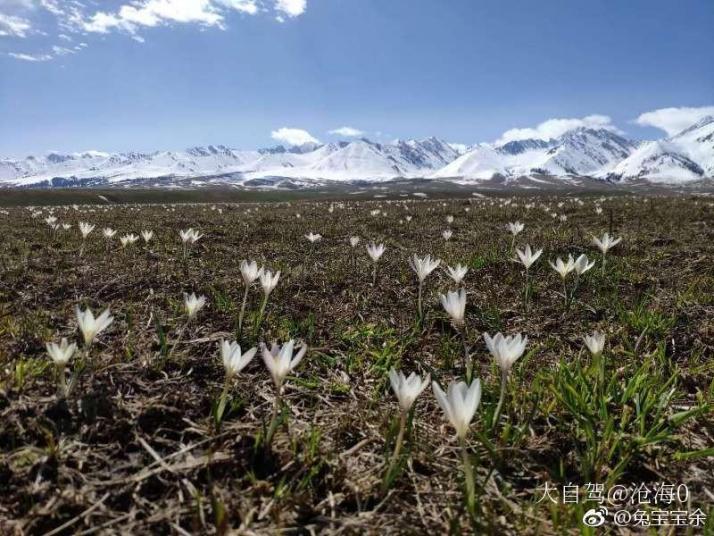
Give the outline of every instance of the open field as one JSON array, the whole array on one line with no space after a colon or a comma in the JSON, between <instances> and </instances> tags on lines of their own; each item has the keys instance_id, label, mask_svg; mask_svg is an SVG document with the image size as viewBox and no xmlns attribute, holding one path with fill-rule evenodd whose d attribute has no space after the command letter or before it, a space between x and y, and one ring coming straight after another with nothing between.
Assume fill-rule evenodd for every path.
<instances>
[{"instance_id":1,"label":"open field","mask_svg":"<svg viewBox=\"0 0 714 536\"><path fill-rule=\"evenodd\" d=\"M714 204L706 198L622 196L478 198L469 195L441 200L406 198L228 204L83 206L3 209L0 222L0 534L271 534L275 533L408 534L591 534L581 521L587 510L606 505L611 532L676 530L693 534L714 534ZM429 384L407 416L403 448L390 468L400 424L400 411L387 374L392 367L430 377L443 387L464 377L465 348L483 393L462 449ZM262 342L302 340L309 349L284 382L281 403L260 353L227 384L219 351L220 339L237 339L244 351ZM481 333L527 334L526 350L508 374L502 410L496 418L502 374ZM237 328L245 288L239 265L243 258L282 274L259 321L262 290L257 282L250 290L242 330ZM57 373L44 347L64 337L80 346L67 368L78 380L66 398L58 395ZM109 307L115 321L89 346L82 345L74 311L78 305L98 313ZM573 297L566 306L562 279L547 262L584 253L597 263L576 281L572 273L565 282ZM443 260L424 282L424 316L417 319L417 279L407 260L415 253ZM466 289L465 339L439 303L439 295L461 287ZM606 494L620 486L652 490L646 501L618 498L600 505L594 492L598 483ZM529 298L524 300L524 270L512 251L527 244L545 251L529 271ZM607 231L623 240L607 254L606 267L591 238ZM597 329L607 336L602 359L591 355L582 339ZM184 307L184 294L206 295L207 305L189 322ZM469 507L461 455L465 452L475 474L475 503ZM374 264L364 247L372 241L386 245L372 286ZM121 247L119 236L152 229L152 239ZM470 268L458 286L442 269L460 263ZM178 230L197 229L203 236L192 246L183 245ZM513 240L505 225L518 220L526 226ZM632 518L618 528L611 516L625 510ZM580 486L576 501L566 499L564 486ZM78 222L97 224L83 241ZM654 521L655 511L668 511L667 527ZM53 231L44 220L52 213L61 227ZM104 226L119 231L111 240L101 235ZM670 484L680 495L668 501L664 492ZM304 236L312 231L323 236L312 244ZM649 530L637 525L645 515L651 521ZM226 385L225 412L217 409ZM555 501L543 496L547 484ZM350 236L362 239L353 249Z\"/></svg>"}]
</instances>

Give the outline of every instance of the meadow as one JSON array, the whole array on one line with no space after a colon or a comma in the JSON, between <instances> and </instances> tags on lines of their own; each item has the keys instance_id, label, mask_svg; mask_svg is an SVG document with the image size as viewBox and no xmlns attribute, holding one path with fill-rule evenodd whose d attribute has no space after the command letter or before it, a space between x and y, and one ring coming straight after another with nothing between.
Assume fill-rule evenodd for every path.
<instances>
[{"instance_id":1,"label":"meadow","mask_svg":"<svg viewBox=\"0 0 714 536\"><path fill-rule=\"evenodd\" d=\"M1 534L592 534L591 516L601 516L610 532L714 534L714 202L705 196L590 195L361 199L309 201L155 204L102 204L8 207L0 210L0 524ZM604 254L593 238L619 240Z\"/></svg>"}]
</instances>

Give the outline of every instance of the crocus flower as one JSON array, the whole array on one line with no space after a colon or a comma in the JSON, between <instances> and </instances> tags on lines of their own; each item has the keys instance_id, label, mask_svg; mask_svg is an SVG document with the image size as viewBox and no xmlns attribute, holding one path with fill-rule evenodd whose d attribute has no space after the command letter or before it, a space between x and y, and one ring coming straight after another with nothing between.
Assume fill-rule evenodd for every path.
<instances>
[{"instance_id":1,"label":"crocus flower","mask_svg":"<svg viewBox=\"0 0 714 536\"><path fill-rule=\"evenodd\" d=\"M279 270L274 275L270 270L264 269L260 275L260 281L265 297L267 298L276 286L279 280L281 273Z\"/></svg>"},{"instance_id":2,"label":"crocus flower","mask_svg":"<svg viewBox=\"0 0 714 536\"><path fill-rule=\"evenodd\" d=\"M143 230L141 233L142 238L143 238L145 243L148 243L153 237L155 232L151 231Z\"/></svg>"},{"instance_id":3,"label":"crocus flower","mask_svg":"<svg viewBox=\"0 0 714 536\"><path fill-rule=\"evenodd\" d=\"M350 239L350 244L352 248L354 248L358 245L360 241L360 237L356 236L351 236Z\"/></svg>"},{"instance_id":4,"label":"crocus flower","mask_svg":"<svg viewBox=\"0 0 714 536\"><path fill-rule=\"evenodd\" d=\"M205 296L197 297L195 293L189 294L191 295L185 294L184 299L184 307L189 320L193 319L197 314L205 305L207 300Z\"/></svg>"},{"instance_id":5,"label":"crocus flower","mask_svg":"<svg viewBox=\"0 0 714 536\"><path fill-rule=\"evenodd\" d=\"M606 255L609 250L616 245L621 242L621 238L610 237L609 233L605 232L601 238L593 237L593 243L599 248L603 255Z\"/></svg>"},{"instance_id":6,"label":"crocus flower","mask_svg":"<svg viewBox=\"0 0 714 536\"><path fill-rule=\"evenodd\" d=\"M462 440L466 437L471 422L479 405L481 397L481 386L479 378L473 380L470 386L463 381L453 382L449 385L446 394L441 388L436 381L432 382L433 391L439 405L449 421L456 431L457 436Z\"/></svg>"},{"instance_id":7,"label":"crocus flower","mask_svg":"<svg viewBox=\"0 0 714 536\"><path fill-rule=\"evenodd\" d=\"M528 341L528 337L523 337L520 333L513 336L504 336L499 332L493 338L487 333L483 333L483 337L490 352L503 372L507 374L511 369L516 360L520 358L523 354Z\"/></svg>"},{"instance_id":8,"label":"crocus flower","mask_svg":"<svg viewBox=\"0 0 714 536\"><path fill-rule=\"evenodd\" d=\"M103 229L103 236L108 239L112 238L116 235L117 231L111 228L108 227Z\"/></svg>"},{"instance_id":9,"label":"crocus flower","mask_svg":"<svg viewBox=\"0 0 714 536\"><path fill-rule=\"evenodd\" d=\"M257 351L255 347L250 349L243 354L239 345L236 341L230 342L221 339L221 354L226 376L226 380L230 380L248 365L255 355Z\"/></svg>"},{"instance_id":10,"label":"crocus flower","mask_svg":"<svg viewBox=\"0 0 714 536\"><path fill-rule=\"evenodd\" d=\"M416 274L419 282L423 282L429 274L438 267L441 261L438 259L432 259L430 255L426 255L422 259L415 254L409 258L409 265Z\"/></svg>"},{"instance_id":11,"label":"crocus flower","mask_svg":"<svg viewBox=\"0 0 714 536\"><path fill-rule=\"evenodd\" d=\"M581 254L577 259L574 264L574 269L579 276L591 269L595 265L595 261L589 262L587 257L585 254Z\"/></svg>"},{"instance_id":12,"label":"crocus flower","mask_svg":"<svg viewBox=\"0 0 714 536\"><path fill-rule=\"evenodd\" d=\"M453 268L447 265L446 271L450 278L458 285L462 282L468 271L468 267L458 264Z\"/></svg>"},{"instance_id":13,"label":"crocus flower","mask_svg":"<svg viewBox=\"0 0 714 536\"><path fill-rule=\"evenodd\" d=\"M383 244L379 244L372 243L366 246L368 254L372 260L375 263L380 259L383 254L385 250L385 246Z\"/></svg>"},{"instance_id":14,"label":"crocus flower","mask_svg":"<svg viewBox=\"0 0 714 536\"><path fill-rule=\"evenodd\" d=\"M606 339L604 333L596 331L591 335L587 335L583 338L586 346L590 352L594 357L600 356L603 352Z\"/></svg>"},{"instance_id":15,"label":"crocus flower","mask_svg":"<svg viewBox=\"0 0 714 536\"><path fill-rule=\"evenodd\" d=\"M412 372L407 378L403 373L392 368L389 372L391 386L398 400L401 412L408 413L416 399L430 383L430 374L422 381L421 377Z\"/></svg>"},{"instance_id":16,"label":"crocus flower","mask_svg":"<svg viewBox=\"0 0 714 536\"><path fill-rule=\"evenodd\" d=\"M126 247L128 245L134 244L135 242L139 240L139 236L135 235L132 233L124 236L120 237L120 240L122 247Z\"/></svg>"},{"instance_id":17,"label":"crocus flower","mask_svg":"<svg viewBox=\"0 0 714 536\"><path fill-rule=\"evenodd\" d=\"M82 311L78 305L75 310L79 328L83 336L84 342L86 346L90 346L98 334L105 330L113 321L113 317L109 315L111 310L107 309L95 318L90 308Z\"/></svg>"},{"instance_id":18,"label":"crocus flower","mask_svg":"<svg viewBox=\"0 0 714 536\"><path fill-rule=\"evenodd\" d=\"M303 236L308 239L307 240L312 243L314 243L322 239L322 235L311 232Z\"/></svg>"},{"instance_id":19,"label":"crocus flower","mask_svg":"<svg viewBox=\"0 0 714 536\"><path fill-rule=\"evenodd\" d=\"M524 228L524 224L518 221L514 222L509 222L506 226L507 230L515 237L516 236L523 231Z\"/></svg>"},{"instance_id":20,"label":"crocus flower","mask_svg":"<svg viewBox=\"0 0 714 536\"><path fill-rule=\"evenodd\" d=\"M281 346L274 342L269 350L265 344L261 344L262 356L263 360L271 375L276 387L280 390L285 379L290 372L297 366L304 356L307 350L307 345L301 344L298 353L294 355L295 340L291 340Z\"/></svg>"},{"instance_id":21,"label":"crocus flower","mask_svg":"<svg viewBox=\"0 0 714 536\"><path fill-rule=\"evenodd\" d=\"M84 239L86 239L89 234L94 230L95 227L96 226L85 222L79 222L79 227L81 234Z\"/></svg>"},{"instance_id":22,"label":"crocus flower","mask_svg":"<svg viewBox=\"0 0 714 536\"><path fill-rule=\"evenodd\" d=\"M52 343L46 343L46 349L48 354L54 363L60 368L65 367L77 349L76 343L68 344L67 338L62 338L60 344Z\"/></svg>"},{"instance_id":23,"label":"crocus flower","mask_svg":"<svg viewBox=\"0 0 714 536\"><path fill-rule=\"evenodd\" d=\"M567 262L562 261L560 257L557 258L555 264L550 262L551 267L564 279L575 269L575 262L571 254L570 256L569 254Z\"/></svg>"},{"instance_id":24,"label":"crocus flower","mask_svg":"<svg viewBox=\"0 0 714 536\"><path fill-rule=\"evenodd\" d=\"M241 274L245 284L248 286L252 284L254 281L260 277L263 271L262 267L259 268L256 261L249 261L243 260L240 265Z\"/></svg>"},{"instance_id":25,"label":"crocus flower","mask_svg":"<svg viewBox=\"0 0 714 536\"><path fill-rule=\"evenodd\" d=\"M445 241L449 241L453 234L452 230L448 229L447 229L442 232L442 236Z\"/></svg>"},{"instance_id":26,"label":"crocus flower","mask_svg":"<svg viewBox=\"0 0 714 536\"><path fill-rule=\"evenodd\" d=\"M443 307L450 317L455 326L463 326L464 322L466 302L466 293L463 288L456 291L448 291L447 294L440 296L440 300Z\"/></svg>"},{"instance_id":27,"label":"crocus flower","mask_svg":"<svg viewBox=\"0 0 714 536\"><path fill-rule=\"evenodd\" d=\"M533 252L530 245L526 245L523 250L516 249L516 253L518 257L521 264L523 264L527 271L535 262L536 262L543 252L542 248L534 252Z\"/></svg>"}]
</instances>

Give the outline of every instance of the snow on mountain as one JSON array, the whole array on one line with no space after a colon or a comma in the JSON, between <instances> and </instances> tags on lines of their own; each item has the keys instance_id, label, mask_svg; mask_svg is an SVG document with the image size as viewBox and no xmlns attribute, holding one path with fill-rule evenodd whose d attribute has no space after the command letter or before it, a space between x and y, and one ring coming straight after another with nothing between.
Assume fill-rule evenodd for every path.
<instances>
[{"instance_id":1,"label":"snow on mountain","mask_svg":"<svg viewBox=\"0 0 714 536\"><path fill-rule=\"evenodd\" d=\"M714 177L714 116L707 116L681 132L665 140L644 143L633 153L609 171L600 175L610 180L621 180L644 179L654 182L673 183L686 182Z\"/></svg>"},{"instance_id":2,"label":"snow on mountain","mask_svg":"<svg viewBox=\"0 0 714 536\"><path fill-rule=\"evenodd\" d=\"M97 151L64 154L56 152L19 159L0 159L0 185L15 186L122 184L141 181L170 183L174 179L210 179L216 181L242 183L256 179L278 180L282 178L295 180L382 181L397 178L457 178L465 180L485 180L500 176L508 180L524 176L590 177L612 181L644 179L656 182L682 182L714 177L714 117L709 116L666 140L640 143L631 141L610 130L579 127L551 140L533 139L514 140L501 145L479 144L467 148L432 137L419 140L397 140L385 144L363 139L324 144L310 143L298 146L242 151L222 145L211 145L178 151L106 153Z\"/></svg>"},{"instance_id":3,"label":"snow on mountain","mask_svg":"<svg viewBox=\"0 0 714 536\"><path fill-rule=\"evenodd\" d=\"M578 128L567 132L558 138L549 140L529 139L513 141L497 146L482 144L476 146L450 164L435 173L431 177L458 177L478 179L489 179L496 173L508 177L536 174L543 174L557 176L577 175L590 176L602 170L609 169L628 156L635 150L636 144L606 129Z\"/></svg>"}]
</instances>

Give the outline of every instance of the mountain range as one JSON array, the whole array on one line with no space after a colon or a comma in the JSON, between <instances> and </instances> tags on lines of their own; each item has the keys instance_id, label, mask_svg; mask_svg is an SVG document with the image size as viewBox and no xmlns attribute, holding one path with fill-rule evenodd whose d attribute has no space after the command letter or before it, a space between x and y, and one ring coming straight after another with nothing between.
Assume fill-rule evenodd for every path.
<instances>
[{"instance_id":1,"label":"mountain range","mask_svg":"<svg viewBox=\"0 0 714 536\"><path fill-rule=\"evenodd\" d=\"M21 159L0 158L0 187L49 187L158 184L168 186L180 184L196 185L226 183L246 186L276 184L287 181L291 184L308 184L323 181L386 181L403 178L447 179L464 182L477 182L500 177L507 181L521 177L544 176L566 179L586 177L610 183L623 183L642 180L659 183L680 184L714 178L714 117L708 116L673 136L655 141L632 141L611 130L579 127L552 139L523 139L500 144L481 143L464 149L434 137L418 140L399 140L389 143L377 143L364 138L352 141L250 150L237 150L221 144L178 151L108 153L95 151L68 154L53 152L40 156L31 155Z\"/></svg>"}]
</instances>

